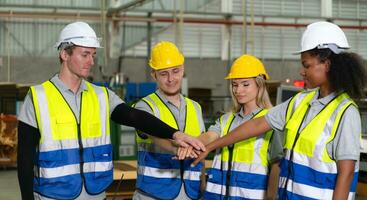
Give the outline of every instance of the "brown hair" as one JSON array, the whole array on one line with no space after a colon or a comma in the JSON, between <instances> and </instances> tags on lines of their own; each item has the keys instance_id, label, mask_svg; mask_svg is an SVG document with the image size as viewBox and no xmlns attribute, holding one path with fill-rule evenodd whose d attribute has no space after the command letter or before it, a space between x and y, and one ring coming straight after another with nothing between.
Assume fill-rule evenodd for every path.
<instances>
[{"instance_id":1,"label":"brown hair","mask_svg":"<svg viewBox=\"0 0 367 200\"><path fill-rule=\"evenodd\" d=\"M69 46L61 47L59 49L59 61L61 65L63 62L62 58L61 58L60 54L62 50L65 50L68 55L72 55L73 51L74 50L76 46L74 45L67 45Z\"/></svg>"}]
</instances>

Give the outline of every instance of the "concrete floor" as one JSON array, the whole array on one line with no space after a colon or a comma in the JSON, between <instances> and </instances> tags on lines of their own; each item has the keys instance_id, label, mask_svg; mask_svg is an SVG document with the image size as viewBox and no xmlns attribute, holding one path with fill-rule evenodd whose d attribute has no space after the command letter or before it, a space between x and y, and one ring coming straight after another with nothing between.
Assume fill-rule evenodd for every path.
<instances>
[{"instance_id":1,"label":"concrete floor","mask_svg":"<svg viewBox=\"0 0 367 200\"><path fill-rule=\"evenodd\" d=\"M18 184L17 173L16 169L12 168L5 168L1 169L0 167L0 199L3 200L19 200L21 199L20 192ZM356 200L367 200L367 197L359 197L357 196Z\"/></svg>"},{"instance_id":2,"label":"concrete floor","mask_svg":"<svg viewBox=\"0 0 367 200\"><path fill-rule=\"evenodd\" d=\"M0 167L0 199L5 200L20 200L21 198L20 192L18 184L17 174L17 170L13 168L9 168L1 169Z\"/></svg>"}]
</instances>

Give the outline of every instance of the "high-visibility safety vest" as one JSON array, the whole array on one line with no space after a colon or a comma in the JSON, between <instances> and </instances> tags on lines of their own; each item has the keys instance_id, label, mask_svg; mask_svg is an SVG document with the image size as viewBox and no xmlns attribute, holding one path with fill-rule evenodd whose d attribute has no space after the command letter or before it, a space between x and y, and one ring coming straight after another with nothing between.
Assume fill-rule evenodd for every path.
<instances>
[{"instance_id":1,"label":"high-visibility safety vest","mask_svg":"<svg viewBox=\"0 0 367 200\"><path fill-rule=\"evenodd\" d=\"M334 98L301 130L302 123L310 107L309 102L314 98L318 91L302 92L296 95L290 102L286 113L285 140L285 149L286 153L285 157L281 162L281 168L279 184L279 199L332 199L338 173L336 161L329 157L326 145L334 139L341 119L346 109L350 106L356 106L346 93L342 93ZM354 199L355 192L358 178L358 166L356 165L353 181L350 188L349 199Z\"/></svg>"},{"instance_id":2,"label":"high-visibility safety vest","mask_svg":"<svg viewBox=\"0 0 367 200\"><path fill-rule=\"evenodd\" d=\"M264 199L268 180L268 150L269 142L272 136L273 131L269 131L261 136L248 139L223 148L218 150L217 151L213 161L212 168L208 170L208 180L203 198L204 199ZM221 137L225 136L228 132L237 127L231 126L235 117L233 113L227 113L220 118L221 130ZM264 109L255 114L254 118L260 117L266 114L268 110Z\"/></svg>"},{"instance_id":3,"label":"high-visibility safety vest","mask_svg":"<svg viewBox=\"0 0 367 200\"><path fill-rule=\"evenodd\" d=\"M82 92L80 106L80 123L78 123L75 115L57 87L50 81L43 82L43 84L31 87L31 92L38 126L41 136L38 148L38 152L35 164L34 191L46 197L57 199L73 199L79 196L84 182L86 190L89 194L98 194L102 192L113 182L112 146L110 140L109 107L108 94L106 88L95 86L85 81L88 90Z\"/></svg>"},{"instance_id":4,"label":"high-visibility safety vest","mask_svg":"<svg viewBox=\"0 0 367 200\"><path fill-rule=\"evenodd\" d=\"M136 188L151 196L158 199L174 199L179 194L183 182L185 190L188 197L192 199L199 199L200 183L200 178L202 165L201 163L194 167L189 166L193 160L187 160L181 161L172 159L173 155L169 152L154 144L152 139L149 138L145 139L137 135L138 152L138 175L136 184ZM142 99L153 111L154 115L173 128L178 129L178 124L173 114L156 93L153 93ZM197 137L201 134L199 119L199 114L195 108L194 104L199 108L201 113L201 108L199 104L185 97L186 107L186 120L185 127L183 132L192 136Z\"/></svg>"}]
</instances>

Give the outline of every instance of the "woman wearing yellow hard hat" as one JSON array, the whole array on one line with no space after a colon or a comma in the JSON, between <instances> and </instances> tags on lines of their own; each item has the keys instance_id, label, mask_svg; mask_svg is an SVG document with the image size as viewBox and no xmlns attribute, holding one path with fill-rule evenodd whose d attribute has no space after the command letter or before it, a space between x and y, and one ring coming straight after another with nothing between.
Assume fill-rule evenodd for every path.
<instances>
[{"instance_id":1,"label":"woman wearing yellow hard hat","mask_svg":"<svg viewBox=\"0 0 367 200\"><path fill-rule=\"evenodd\" d=\"M277 184L277 180L279 169L278 160L282 159L282 144L279 138L280 134L275 134L273 138L273 131L268 131L264 135L237 143L217 150L213 162L212 167L207 171L208 177L205 191L203 195L203 199L231 199L236 198L255 199L276 198ZM215 124L209 127L208 131L199 138L203 143L207 143L225 135L241 124L253 118L257 118L267 113L267 109L272 107L266 87L265 82L269 77L261 61L252 55L242 55L233 62L229 74L224 78L230 81L230 91L233 103L231 111L226 113L216 120ZM269 179L269 169L272 163L274 167L272 171L273 178ZM268 180L271 181L269 189L267 193L268 185ZM270 139L277 142L270 144ZM272 146L271 151L267 151Z\"/></svg>"},{"instance_id":2,"label":"woman wearing yellow hard hat","mask_svg":"<svg viewBox=\"0 0 367 200\"><path fill-rule=\"evenodd\" d=\"M306 87L311 90L301 92L285 102L273 108L263 117L248 121L226 135L207 146L207 152L201 154L194 164L205 157L207 153L214 149L256 136L259 136L271 129L283 131L285 135L284 146L285 155L280 165L279 199L354 199L358 177L361 129L361 120L357 106L351 98L360 98L364 96L364 90L366 83L366 74L361 57L354 53L345 52L349 45L345 35L341 28L331 22L316 22L308 25L302 37L300 54L303 67L300 74L304 79Z\"/></svg>"}]
</instances>

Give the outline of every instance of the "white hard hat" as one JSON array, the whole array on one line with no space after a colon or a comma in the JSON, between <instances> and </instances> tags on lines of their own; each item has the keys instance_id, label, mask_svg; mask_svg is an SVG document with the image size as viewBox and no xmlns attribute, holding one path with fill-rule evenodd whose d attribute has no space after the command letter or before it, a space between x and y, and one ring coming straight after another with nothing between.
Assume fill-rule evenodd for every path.
<instances>
[{"instance_id":1,"label":"white hard hat","mask_svg":"<svg viewBox=\"0 0 367 200\"><path fill-rule=\"evenodd\" d=\"M69 44L73 44L78 46L89 47L98 48L102 48L100 45L100 38L97 38L95 31L86 23L84 22L73 22L75 23L71 23L64 27L60 34L58 42L55 45L56 48L60 48L60 45L64 43Z\"/></svg>"},{"instance_id":2,"label":"white hard hat","mask_svg":"<svg viewBox=\"0 0 367 200\"><path fill-rule=\"evenodd\" d=\"M303 34L301 41L301 50L295 53L301 53L315 48L322 49L328 48L337 54L345 49L349 49L350 47L348 43L347 39L344 33L340 27L335 24L328 22L320 21L309 24Z\"/></svg>"}]
</instances>

